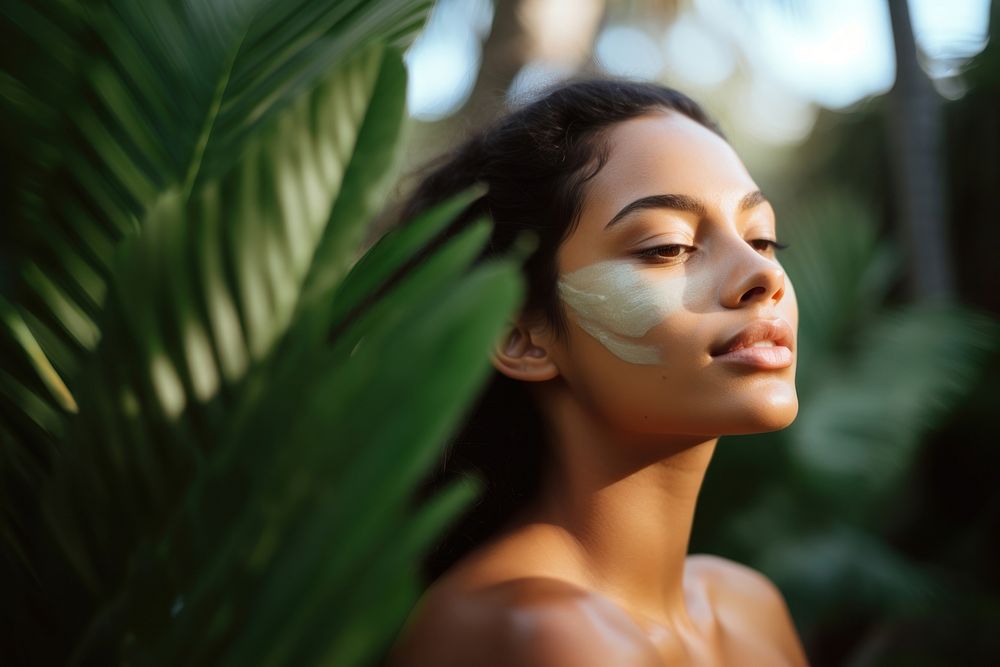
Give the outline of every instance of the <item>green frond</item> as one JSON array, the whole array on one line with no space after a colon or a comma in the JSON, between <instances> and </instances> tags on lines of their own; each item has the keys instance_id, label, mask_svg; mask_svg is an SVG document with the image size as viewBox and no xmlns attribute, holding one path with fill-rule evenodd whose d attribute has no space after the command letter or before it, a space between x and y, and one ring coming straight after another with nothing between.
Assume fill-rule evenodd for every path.
<instances>
[{"instance_id":1,"label":"green frond","mask_svg":"<svg viewBox=\"0 0 1000 667\"><path fill-rule=\"evenodd\" d=\"M812 628L848 611L858 614L872 614L881 617L903 617L924 613L943 601L942 582L932 573L903 558L882 541L845 525L833 526L824 525L822 531L764 546L756 563L764 573L768 573L785 593L789 606L794 610L798 623Z\"/></svg>"},{"instance_id":2,"label":"green frond","mask_svg":"<svg viewBox=\"0 0 1000 667\"><path fill-rule=\"evenodd\" d=\"M788 433L794 459L813 490L828 495L843 516L851 513L868 521L879 521L875 510L884 504L913 464L921 438L971 386L986 355L995 349L1000 329L990 318L953 306L928 304L887 311L854 335L852 357L818 383Z\"/></svg>"},{"instance_id":3,"label":"green frond","mask_svg":"<svg viewBox=\"0 0 1000 667\"><path fill-rule=\"evenodd\" d=\"M44 620L64 636L50 655L73 664L338 664L374 658L403 619L417 593L415 561L475 492L471 482L461 483L422 507L410 508L410 499L489 372L488 350L523 292L515 258L472 267L490 233L488 222L472 223L435 247L446 226L479 192L464 193L390 234L356 262L366 229L392 183L405 119L405 72L399 50L422 22L428 2L292 2L51 4L40 10L16 0L2 12L3 29L37 58L37 64L5 68L3 112L32 138L13 144L22 160L4 256L3 319L0 342L18 360L1 373L3 496L25 511L4 513L1 536L22 564L4 561L4 575L32 574L12 587L9 604L37 605L58 586L66 600ZM3 608L4 618L30 635L40 617ZM37 443L47 443L43 461L31 462ZM45 69L53 80L32 80Z\"/></svg>"},{"instance_id":4,"label":"green frond","mask_svg":"<svg viewBox=\"0 0 1000 667\"><path fill-rule=\"evenodd\" d=\"M203 185L225 176L243 154L254 135L369 44L380 41L402 47L421 26L431 4L426 0L337 2L310 0L287 2L133 2L115 0L82 4L55 2L40 8L19 0L4 4L2 28L4 39L23 46L22 57L6 66L7 119L33 139L17 143L18 179L10 191L17 199L9 204L13 227L4 234L15 273L22 278L4 292L10 301L31 312L25 321L71 389L81 360L100 338L96 324L113 247L137 230L147 208L172 189L186 199ZM364 90L353 90L336 101L346 106L334 115L343 122L364 110ZM355 138L350 124L328 130L344 141ZM34 258L21 266L20 253ZM381 147L397 145L388 139Z\"/></svg>"},{"instance_id":5,"label":"green frond","mask_svg":"<svg viewBox=\"0 0 1000 667\"><path fill-rule=\"evenodd\" d=\"M164 664L247 664L286 664L307 647L319 652L358 650L344 628L355 622L353 613L383 614L368 607L381 599L362 596L362 582L399 583L400 570L433 535L426 532L458 511L458 496L427 509L435 519L410 522L408 500L488 372L488 351L498 330L517 305L521 293L519 270L512 262L488 264L466 275L466 264L451 263L451 273L418 294L407 290L403 317L378 320L367 331L364 344L346 359L333 348L322 348L296 367L275 369L244 414L245 421L233 420L219 432L220 443L178 507L179 512L156 548L137 551L148 554L141 568L134 563L123 586L130 598L110 600L96 622L121 614L136 619L130 631L137 639L136 658ZM372 652L401 618L395 618L363 645ZM472 237L481 245L485 238L478 235L454 238L449 245L464 247ZM392 558L374 558L406 546ZM448 245L426 260L431 266ZM86 646L79 655L90 655L94 647Z\"/></svg>"},{"instance_id":6,"label":"green frond","mask_svg":"<svg viewBox=\"0 0 1000 667\"><path fill-rule=\"evenodd\" d=\"M338 195L354 197L369 184L355 183L352 191L342 189L342 180L353 152L369 148L359 144L369 109L399 125L401 105L372 97L381 77L390 77L392 96L402 98L399 55L374 47L351 58L310 95L298 101L248 146L238 167L219 182L208 184L189 202L178 191L164 195L146 213L142 232L120 248L102 322L103 340L78 386L83 389L80 418L70 439L79 456L107 456L122 476L147 481L146 489L179 489L214 447L228 407L237 405L243 379L263 362L287 329ZM106 571L102 578L120 576L122 560L138 534L161 524L174 499L167 491L150 493L143 504L130 500L130 487L111 484L94 498L106 497L106 514L95 513L96 521L105 522L107 516L122 516L114 535L101 542L110 550L119 542L119 556L95 555L84 571ZM76 505L78 499L71 495L63 500Z\"/></svg>"}]
</instances>

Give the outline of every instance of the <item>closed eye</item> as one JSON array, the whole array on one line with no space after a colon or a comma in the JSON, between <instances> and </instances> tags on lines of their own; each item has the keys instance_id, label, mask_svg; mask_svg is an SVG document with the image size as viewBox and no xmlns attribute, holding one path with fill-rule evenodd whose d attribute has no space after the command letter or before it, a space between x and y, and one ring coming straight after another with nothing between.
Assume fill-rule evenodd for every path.
<instances>
[{"instance_id":1,"label":"closed eye","mask_svg":"<svg viewBox=\"0 0 1000 667\"><path fill-rule=\"evenodd\" d=\"M635 253L639 258L650 261L678 259L695 251L695 247L682 244L666 244L645 249ZM788 248L788 245L773 239L761 238L747 241L758 252L766 252L770 250L780 250Z\"/></svg>"},{"instance_id":2,"label":"closed eye","mask_svg":"<svg viewBox=\"0 0 1000 667\"><path fill-rule=\"evenodd\" d=\"M790 246L788 244L784 244L772 239L761 238L759 239L754 239L747 242L758 251L766 251L770 249L779 250L785 249Z\"/></svg>"},{"instance_id":3,"label":"closed eye","mask_svg":"<svg viewBox=\"0 0 1000 667\"><path fill-rule=\"evenodd\" d=\"M648 248L637 252L635 256L648 260L654 260L675 259L683 256L684 252L692 252L696 249L694 247L681 244L667 244Z\"/></svg>"}]
</instances>

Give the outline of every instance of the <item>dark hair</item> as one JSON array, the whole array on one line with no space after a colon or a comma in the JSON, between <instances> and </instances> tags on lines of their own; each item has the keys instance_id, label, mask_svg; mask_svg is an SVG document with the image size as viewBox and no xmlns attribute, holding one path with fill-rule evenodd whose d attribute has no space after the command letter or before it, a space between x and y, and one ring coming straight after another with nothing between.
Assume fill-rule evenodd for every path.
<instances>
[{"instance_id":1,"label":"dark hair","mask_svg":"<svg viewBox=\"0 0 1000 667\"><path fill-rule=\"evenodd\" d=\"M523 266L528 290L522 311L544 316L559 337L566 333L566 320L556 290L557 275L556 250L576 226L582 208L585 184L603 168L609 155L606 131L617 123L660 109L681 113L722 136L721 131L698 104L680 92L657 84L611 79L590 79L567 82L549 89L532 102L496 120L451 151L431 162L418 175L422 178L402 207L399 219L404 221L478 182L486 185L486 193L463 210L446 237L472 220L488 215L494 223L492 236L479 261L508 251L520 233L528 230L536 236L537 246ZM459 434L452 440L437 470L426 480L417 497L424 500L456 477L473 474L486 484L485 492L469 511L455 523L424 561L424 575L429 583L500 528L504 522L536 496L548 454L543 420L525 385L496 371Z\"/></svg>"}]
</instances>

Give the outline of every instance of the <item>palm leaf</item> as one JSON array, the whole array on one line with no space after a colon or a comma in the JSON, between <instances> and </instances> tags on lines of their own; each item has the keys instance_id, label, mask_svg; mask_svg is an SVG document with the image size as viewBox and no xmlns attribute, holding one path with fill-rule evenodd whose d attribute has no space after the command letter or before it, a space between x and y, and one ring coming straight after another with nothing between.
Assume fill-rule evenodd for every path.
<instances>
[{"instance_id":1,"label":"palm leaf","mask_svg":"<svg viewBox=\"0 0 1000 667\"><path fill-rule=\"evenodd\" d=\"M181 178L145 179L142 168L160 174L185 147L164 144L143 121L142 106L115 93L115 67L95 68L107 107L77 124L104 168L84 178L109 211L131 197L132 235L111 263L101 257L101 281L87 306L101 315L90 319L37 262L24 265L49 292L40 302L48 312L19 301L5 329L21 351L60 350L61 337L42 321L58 306L68 308L60 322L100 331L96 351L71 375L79 409L45 493L45 516L62 554L89 589L72 607L92 610L85 630L73 637L72 663L119 661L158 664L278 664L371 658L400 623L416 591L414 559L470 496L471 486L461 485L413 515L406 502L488 370L486 351L518 300L517 271L513 263L492 264L464 276L490 233L485 223L471 225L424 260L424 249L471 195L447 203L375 246L344 280L373 209L379 208L396 154L405 98L400 54L372 48L353 54L311 93L284 104L277 98L247 128L233 157L212 138L226 103L220 102L197 164ZM145 15L112 4L95 6L86 21L110 27L102 38L109 47L131 36L114 32L114 21L163 23L163 39L178 38L168 11L154 5ZM42 357L22 368L17 384L59 402L60 391ZM233 18L199 14L212 8L184 7L193 22ZM291 90L308 80L273 67L268 77L289 77ZM198 67L178 61L164 78ZM230 170L211 177L223 158L235 160ZM343 324L331 345L323 339L332 324ZM386 608L364 591L375 591L394 603ZM69 360L93 343L61 350ZM68 155L67 165L82 170L81 157ZM40 574L47 585L59 580L50 569ZM106 192L98 176L116 180Z\"/></svg>"},{"instance_id":2,"label":"palm leaf","mask_svg":"<svg viewBox=\"0 0 1000 667\"><path fill-rule=\"evenodd\" d=\"M328 315L328 326L335 326L343 322L346 317L360 307L366 299L374 295L379 287L387 282L400 270L415 259L418 252L424 248L437 236L443 232L446 226L476 198L484 194L484 187L475 187L428 210L403 227L392 230L378 241L355 265L337 288L331 311Z\"/></svg>"},{"instance_id":3,"label":"palm leaf","mask_svg":"<svg viewBox=\"0 0 1000 667\"><path fill-rule=\"evenodd\" d=\"M350 628L355 612L379 616L380 599L361 594L363 582L399 582L399 569L416 573L410 562L431 537L426 531L456 514L469 489L427 509L427 517L410 526L405 503L487 373L486 351L518 300L517 268L511 263L484 267L458 282L476 252L463 251L466 262L444 261L451 247L480 249L485 238L476 226L452 240L385 298L403 317L382 319L368 328L365 343L346 359L334 347L303 360L302 366L272 375L243 422L233 421L219 435L223 441L182 503L183 515L156 549L139 549L125 587L128 596L111 599L91 628L127 617L137 642L133 659L165 664L247 664L286 664L306 649L341 655L375 650L402 618L393 618L361 644L344 630L331 636L330 628ZM77 656L82 660L100 648L99 636L92 629ZM394 557L373 561L373 555L389 551ZM276 425L287 424L282 437L275 437ZM172 618L166 611L184 601ZM413 282L426 284L419 289L406 289Z\"/></svg>"},{"instance_id":4,"label":"palm leaf","mask_svg":"<svg viewBox=\"0 0 1000 667\"><path fill-rule=\"evenodd\" d=\"M75 380L80 362L101 336L97 324L116 243L139 228L141 183L130 189L114 178L114 167L131 177L146 168L164 169L157 187L168 187L195 163L148 163L183 143L192 130L189 116L177 115L168 91L191 91L194 103L205 72L213 72L212 50L186 52L198 62L173 62L178 40L211 40L221 18L237 19L236 14L184 13L199 7L93 5L91 14L74 4L54 3L36 8L16 0L3 6L2 29L27 52L5 62L5 116L24 130L12 158L20 177L6 235L4 273L21 272L18 281L2 286L12 299L4 310L5 373L0 379L0 406L8 432L11 461L36 461L40 471L48 468L57 445L50 434L64 432L64 418L75 403L74 393L97 391L92 379ZM404 71L379 67L379 56L370 51L366 65L361 57L311 103L300 100L284 124L306 128L285 144L267 138L241 146L236 134L198 150L237 159L247 150L257 152L241 162L250 171L267 160L279 160L285 175L270 183L272 196L241 202L253 214L242 221L255 229L245 235L240 257L227 257L216 250L227 243L221 226L211 219L199 226L204 235L188 263L211 288L193 295L186 285L187 269L156 289L181 332L168 351L153 320L127 322L148 332L144 354L153 371L150 383L122 390L119 407L179 413L187 386L202 403L241 377L252 359L260 357L297 308L297 291L288 287L301 279L325 229L346 255L390 179L404 101L397 93ZM402 43L419 24L421 3L311 4L339 21L297 43L286 55L309 69L308 81L329 74L292 53L318 43L354 50L382 33ZM111 450L118 469L133 471L151 493L148 506L162 505L164 495L151 471L166 457L182 468L199 457L196 451L159 441L160 458L130 449L133 427L123 427ZM325 225L341 182L359 170L347 162L360 133L371 134L361 162L380 177L348 188L355 221ZM300 198L314 208L280 226L261 225L256 214L276 204L292 215ZM149 298L140 281L120 282L126 302ZM23 514L35 511L32 492L23 497L4 497ZM89 49L98 25L106 48L90 58ZM266 103L276 112L292 103L290 92ZM139 85L150 94L127 100L120 91ZM266 136L281 132L261 117L256 124ZM157 135L129 145L128 138L141 130ZM160 248L153 242L144 261L158 262ZM237 294L230 287L235 269L243 270ZM328 251L325 261L342 267L345 259ZM182 250L168 232L163 232L164 246ZM127 378L133 370L108 367L108 372ZM4 488L37 488L13 479ZM297 190L292 174L299 174L307 191ZM208 194L199 201L230 206ZM269 10L273 20L291 5ZM373 99L381 111L365 117ZM184 358L179 366L164 362L170 356ZM283 262L297 262L298 269L289 272ZM129 166L122 156L143 160ZM5 520L2 533L12 539ZM143 66L151 58L158 67Z\"/></svg>"},{"instance_id":5,"label":"palm leaf","mask_svg":"<svg viewBox=\"0 0 1000 667\"><path fill-rule=\"evenodd\" d=\"M10 294L58 371L70 384L84 352L93 348L100 333L94 323L102 301L111 248L136 230L146 208L173 187L188 195L197 187L225 174L243 152L249 137L326 76L332 67L377 38L399 46L406 43L427 12L428 0L328 2L301 0L290 2L155 2L139 4L115 0L84 5L57 2L40 9L18 0L4 5L5 33L30 48L22 60L38 64L14 68L7 88L25 93L16 118L48 118L42 137L24 152L18 202L13 208L18 223L13 238L30 258L14 269L21 278ZM67 90L80 92L73 107L60 106ZM93 53L76 65L66 53ZM42 83L37 75L43 71L57 75ZM348 105L359 96L347 95L339 101ZM61 198L45 197L53 189L65 194ZM360 109L346 107L345 119Z\"/></svg>"},{"instance_id":6,"label":"palm leaf","mask_svg":"<svg viewBox=\"0 0 1000 667\"><path fill-rule=\"evenodd\" d=\"M402 69L400 55L372 48L347 61L332 78L293 106L251 145L236 169L220 182L208 184L188 203L178 194L168 194L148 211L142 233L122 251L103 324L104 340L80 386L86 389L75 434L75 458L92 446L126 479L145 480L146 503L136 503L128 486L110 485L93 497L106 499L105 514L95 513L95 521L106 526L107 517L120 516L113 533L102 536L106 551L81 568L96 587L105 589L122 570L122 560L138 535L160 524L173 499L167 489L180 489L213 446L227 405L235 404L241 382L262 361L287 330L311 262L325 235L342 235L327 223L353 150L366 151L353 140L370 124L400 123L403 114ZM304 204L301 190L287 185L290 173L312 187ZM60 534L71 536L85 530L99 530L72 520ZM374 184L359 184L346 196L359 197ZM75 506L80 500L70 495L61 501ZM71 554L87 554L88 549L70 547ZM385 168L392 152L380 151ZM64 474L74 475L75 463ZM137 439L150 447L136 447Z\"/></svg>"},{"instance_id":7,"label":"palm leaf","mask_svg":"<svg viewBox=\"0 0 1000 667\"><path fill-rule=\"evenodd\" d=\"M403 321L385 321L343 366L343 374L320 379L313 411L320 422L301 417L288 441L314 441L319 433L337 433L335 442L314 450L313 455L282 459L299 473L278 476L298 480L299 488L285 491L292 498L312 478L321 498L313 512L292 506L281 523L290 539L278 539L273 569L261 587L261 596L233 664L244 664L247 657L263 654L279 665L294 662L286 652L300 643L297 634L309 631L322 632L327 626L350 627L353 615L366 607L381 604L364 586L393 576L400 567L416 574L412 559L430 536L406 527L406 501L436 458L446 436L452 431L487 372L486 350L516 303L516 269L509 265L477 270L459 285L445 284L417 301L400 292L389 298L399 304L409 301ZM286 641L267 641L261 633L270 628ZM373 554L393 553L389 560L372 562ZM450 503L444 520L460 508ZM273 489L267 477L260 482Z\"/></svg>"}]
</instances>

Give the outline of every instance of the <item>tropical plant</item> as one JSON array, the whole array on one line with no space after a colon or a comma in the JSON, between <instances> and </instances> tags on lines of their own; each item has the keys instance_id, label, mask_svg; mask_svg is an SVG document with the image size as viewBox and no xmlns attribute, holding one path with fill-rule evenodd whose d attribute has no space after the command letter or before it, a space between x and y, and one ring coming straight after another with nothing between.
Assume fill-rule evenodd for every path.
<instances>
[{"instance_id":1,"label":"tropical plant","mask_svg":"<svg viewBox=\"0 0 1000 667\"><path fill-rule=\"evenodd\" d=\"M429 3L415 0L175 1L63 0L42 5L12 0L2 10L4 183L0 349L0 471L3 664L364 664L375 661L418 595L417 562L428 542L476 492L473 482L457 483L422 507L410 508L409 497L488 371L486 351L520 298L521 284L514 257L470 267L490 234L485 220L440 240L441 233L475 193L459 195L382 238L361 257L367 227L391 183L405 118L405 75L400 52L423 22Z\"/></svg>"}]
</instances>

